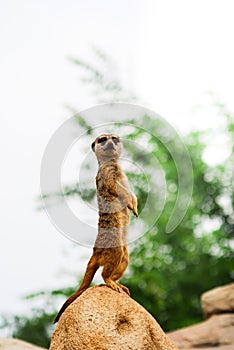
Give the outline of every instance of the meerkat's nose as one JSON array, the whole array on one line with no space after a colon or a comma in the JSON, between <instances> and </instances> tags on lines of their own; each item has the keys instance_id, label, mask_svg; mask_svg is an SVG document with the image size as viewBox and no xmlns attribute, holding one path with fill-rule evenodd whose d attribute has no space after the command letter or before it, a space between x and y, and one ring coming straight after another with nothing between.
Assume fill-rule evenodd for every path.
<instances>
[{"instance_id":1,"label":"meerkat's nose","mask_svg":"<svg viewBox=\"0 0 234 350\"><path fill-rule=\"evenodd\" d=\"M113 144L111 140L110 143L109 141L106 147L106 149L110 150L111 149L115 149L114 145Z\"/></svg>"}]
</instances>

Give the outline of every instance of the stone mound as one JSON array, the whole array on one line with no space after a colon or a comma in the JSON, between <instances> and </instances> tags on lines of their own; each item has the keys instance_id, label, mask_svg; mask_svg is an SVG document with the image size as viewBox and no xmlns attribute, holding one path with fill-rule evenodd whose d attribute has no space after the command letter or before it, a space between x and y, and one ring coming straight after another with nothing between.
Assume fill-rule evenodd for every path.
<instances>
[{"instance_id":1,"label":"stone mound","mask_svg":"<svg viewBox=\"0 0 234 350\"><path fill-rule=\"evenodd\" d=\"M84 350L91 349L108 350L112 349L117 350L176 350L177 348L165 334L159 325L155 320L144 308L131 298L125 292L119 293L114 291L106 286L95 286L87 290L78 298L65 310L60 319L52 337L50 350Z\"/></svg>"}]
</instances>

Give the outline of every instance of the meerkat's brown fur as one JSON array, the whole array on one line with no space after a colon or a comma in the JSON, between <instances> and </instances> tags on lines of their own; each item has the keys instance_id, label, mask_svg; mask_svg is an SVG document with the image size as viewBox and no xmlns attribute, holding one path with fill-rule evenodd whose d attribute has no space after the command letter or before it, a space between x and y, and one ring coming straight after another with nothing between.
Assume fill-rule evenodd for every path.
<instances>
[{"instance_id":1,"label":"meerkat's brown fur","mask_svg":"<svg viewBox=\"0 0 234 350\"><path fill-rule=\"evenodd\" d=\"M128 265L129 257L127 245L127 235L130 216L130 209L138 217L137 204L137 198L130 190L127 178L120 166L118 162L122 151L122 144L118 136L110 134L103 134L96 138L91 147L95 153L98 161L99 167L96 179L96 185L99 214L98 233L93 250L93 253L88 263L84 277L80 287L63 305L54 321L57 322L64 311L70 304L88 288L98 268L103 265L102 276L107 286L118 292L122 290L130 295L128 288L116 282L122 277Z\"/></svg>"}]
</instances>

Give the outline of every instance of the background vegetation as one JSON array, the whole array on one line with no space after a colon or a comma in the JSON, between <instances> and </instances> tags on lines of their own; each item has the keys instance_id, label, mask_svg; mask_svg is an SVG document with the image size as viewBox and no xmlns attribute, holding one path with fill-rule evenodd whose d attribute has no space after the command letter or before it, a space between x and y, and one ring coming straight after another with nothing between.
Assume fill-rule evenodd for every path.
<instances>
[{"instance_id":1,"label":"background vegetation","mask_svg":"<svg viewBox=\"0 0 234 350\"><path fill-rule=\"evenodd\" d=\"M206 140L216 134L214 130L191 132L182 139L189 152L194 170L194 186L191 204L185 217L179 226L170 234L165 234L165 228L177 195L178 183L176 165L164 145L151 135L145 135L144 131L138 128L134 130L124 130L126 137L139 143L144 139L157 159L165 174L167 187L167 198L165 207L159 219L143 237L137 240L131 248L131 256L129 269L122 281L131 291L131 296L146 308L157 320L162 326L164 330L168 331L196 323L202 319L202 314L200 306L200 297L201 293L216 286L231 282L234 277L233 250L234 226L234 119L232 114L228 112L222 104L216 103L216 107L223 117L223 129L218 131L225 136L226 142L224 146L228 148L229 154L220 164L213 166L206 163L204 156L207 147ZM30 315L8 316L2 320L2 327L9 327L12 336L49 348L53 319L57 311L56 307L58 299L62 301L74 292L76 285L74 289L70 288L48 291L42 291L26 297L33 303L42 299L41 305L31 309ZM91 90L98 102L122 101L127 102L138 101L135 96L123 88L118 80L111 77L110 70L111 66L107 56L96 50L96 55L101 63L99 67L95 67L79 60L72 60L82 72L82 78ZM138 197L140 210L148 193L145 178L130 170L128 176ZM150 126L153 134L157 134L159 126L158 122L148 116L144 116L140 123L140 127ZM150 158L144 157L144 168L150 180L154 169ZM82 118L77 118L78 114L74 112L74 116L84 129L89 130L86 137L92 139L92 132ZM67 187L66 196L80 196L77 185ZM152 209L152 216L157 209L158 201L157 192L154 192L155 200ZM116 125L117 132L122 133L123 126ZM134 161L134 151L129 148L128 152ZM145 226L152 218L145 216ZM93 194L91 193L85 200L93 200ZM169 142L172 135L167 135Z\"/></svg>"}]
</instances>

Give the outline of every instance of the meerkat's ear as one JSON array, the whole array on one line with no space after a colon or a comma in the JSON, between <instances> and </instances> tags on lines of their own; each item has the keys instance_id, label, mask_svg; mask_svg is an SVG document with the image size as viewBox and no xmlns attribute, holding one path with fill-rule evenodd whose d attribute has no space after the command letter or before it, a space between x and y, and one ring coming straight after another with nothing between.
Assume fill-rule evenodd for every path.
<instances>
[{"instance_id":1,"label":"meerkat's ear","mask_svg":"<svg viewBox=\"0 0 234 350\"><path fill-rule=\"evenodd\" d=\"M91 148L94 153L95 151L95 141L91 144Z\"/></svg>"}]
</instances>

